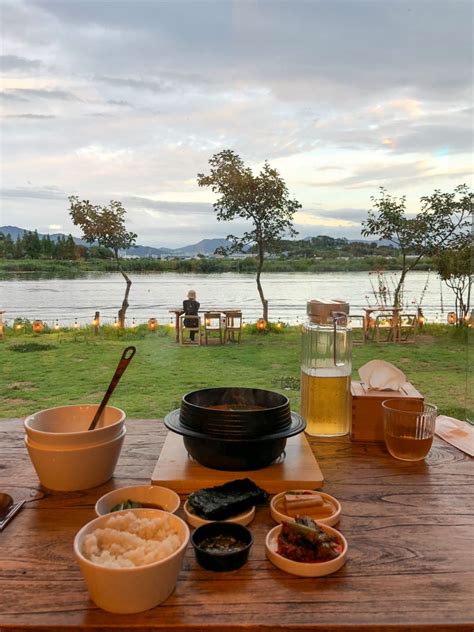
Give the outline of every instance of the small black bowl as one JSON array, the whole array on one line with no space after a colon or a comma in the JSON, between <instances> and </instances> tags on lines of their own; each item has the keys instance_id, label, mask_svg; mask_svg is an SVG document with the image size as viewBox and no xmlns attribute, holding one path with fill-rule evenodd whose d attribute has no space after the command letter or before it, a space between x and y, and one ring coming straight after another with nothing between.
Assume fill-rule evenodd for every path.
<instances>
[{"instance_id":1,"label":"small black bowl","mask_svg":"<svg viewBox=\"0 0 474 632\"><path fill-rule=\"evenodd\" d=\"M249 529L242 525L230 522L211 522L195 529L191 537L191 541L195 552L197 562L205 569L217 572L222 572L235 570L241 567L247 561L250 549L253 543L253 536ZM228 552L224 551L212 551L202 548L201 545L206 539L219 537L218 536L234 538L245 546L236 550Z\"/></svg>"}]
</instances>

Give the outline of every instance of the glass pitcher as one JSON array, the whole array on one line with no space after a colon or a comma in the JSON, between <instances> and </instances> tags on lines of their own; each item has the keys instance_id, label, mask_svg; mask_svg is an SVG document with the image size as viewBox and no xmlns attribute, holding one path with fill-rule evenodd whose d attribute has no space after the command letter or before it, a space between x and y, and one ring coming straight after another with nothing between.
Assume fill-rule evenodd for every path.
<instances>
[{"instance_id":1,"label":"glass pitcher","mask_svg":"<svg viewBox=\"0 0 474 632\"><path fill-rule=\"evenodd\" d=\"M351 375L352 371L351 352L351 332L348 322L349 304L343 301L326 301L312 300L307 303L308 319L302 329L301 396L300 412L307 423L306 431L308 435L325 437L346 435L350 430L352 412L351 407Z\"/></svg>"}]
</instances>

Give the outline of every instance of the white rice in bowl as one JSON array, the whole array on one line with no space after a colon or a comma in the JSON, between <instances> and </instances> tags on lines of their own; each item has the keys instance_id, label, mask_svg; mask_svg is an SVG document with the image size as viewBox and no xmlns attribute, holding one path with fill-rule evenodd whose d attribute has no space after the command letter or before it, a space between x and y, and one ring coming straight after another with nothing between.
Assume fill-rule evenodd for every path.
<instances>
[{"instance_id":1,"label":"white rice in bowl","mask_svg":"<svg viewBox=\"0 0 474 632\"><path fill-rule=\"evenodd\" d=\"M150 564L162 560L174 553L181 546L181 541L177 531L171 524L168 516L159 516L152 518L141 518L132 512L128 512L109 517L104 528L98 528L84 538L82 553L84 557L94 563L111 568L130 568Z\"/></svg>"}]
</instances>

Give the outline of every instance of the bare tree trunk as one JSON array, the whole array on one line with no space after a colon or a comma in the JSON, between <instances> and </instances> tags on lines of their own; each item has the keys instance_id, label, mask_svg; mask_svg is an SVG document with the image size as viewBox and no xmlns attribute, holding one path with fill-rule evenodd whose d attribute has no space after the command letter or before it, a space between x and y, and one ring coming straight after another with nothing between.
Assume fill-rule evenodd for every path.
<instances>
[{"instance_id":1,"label":"bare tree trunk","mask_svg":"<svg viewBox=\"0 0 474 632\"><path fill-rule=\"evenodd\" d=\"M257 273L256 277L257 287L263 309L263 313L262 318L268 322L268 302L265 298L262 287L260 279L264 261L264 251L263 244L260 240L258 243L258 258Z\"/></svg>"},{"instance_id":2,"label":"bare tree trunk","mask_svg":"<svg viewBox=\"0 0 474 632\"><path fill-rule=\"evenodd\" d=\"M406 267L406 256L404 252L403 254L402 265L402 269L400 278L394 293L394 307L400 307L401 300L400 298L403 288L404 283L408 270Z\"/></svg>"},{"instance_id":3,"label":"bare tree trunk","mask_svg":"<svg viewBox=\"0 0 474 632\"><path fill-rule=\"evenodd\" d=\"M118 256L118 253L115 249L115 256L116 260L119 270L124 278L126 283L126 288L124 298L121 307L118 312L118 325L121 329L125 328L125 324L126 312L129 305L128 300L130 290L132 283L130 279L124 271L120 263Z\"/></svg>"}]
</instances>

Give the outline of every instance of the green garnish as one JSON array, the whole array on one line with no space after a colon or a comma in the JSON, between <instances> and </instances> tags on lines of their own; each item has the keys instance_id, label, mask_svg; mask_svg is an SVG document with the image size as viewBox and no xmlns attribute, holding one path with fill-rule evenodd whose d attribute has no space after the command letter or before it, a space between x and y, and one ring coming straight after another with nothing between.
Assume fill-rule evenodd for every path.
<instances>
[{"instance_id":1,"label":"green garnish","mask_svg":"<svg viewBox=\"0 0 474 632\"><path fill-rule=\"evenodd\" d=\"M128 500L118 504L111 508L110 512L114 512L124 510L136 508L142 508L143 506L141 503L132 501L130 499Z\"/></svg>"}]
</instances>

